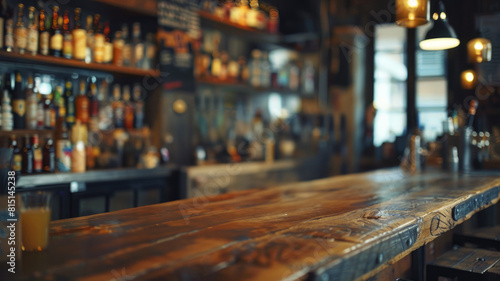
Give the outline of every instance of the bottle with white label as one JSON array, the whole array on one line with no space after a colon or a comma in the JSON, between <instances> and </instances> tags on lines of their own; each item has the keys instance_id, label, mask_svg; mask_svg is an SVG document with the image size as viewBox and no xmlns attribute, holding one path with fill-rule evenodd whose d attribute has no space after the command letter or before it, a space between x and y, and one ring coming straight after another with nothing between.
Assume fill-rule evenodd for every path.
<instances>
[{"instance_id":1,"label":"bottle with white label","mask_svg":"<svg viewBox=\"0 0 500 281\"><path fill-rule=\"evenodd\" d=\"M104 61L104 53L105 41L105 37L102 31L103 27L102 28L102 23L100 23L100 15L96 14L94 18L94 43L93 56L94 62L99 63L103 63Z\"/></svg>"},{"instance_id":2,"label":"bottle with white label","mask_svg":"<svg viewBox=\"0 0 500 281\"><path fill-rule=\"evenodd\" d=\"M75 16L74 17L74 22L75 26L72 32L73 46L73 58L80 61L84 61L86 56L87 38L87 31L82 28L81 21L81 8L76 8L74 12Z\"/></svg>"},{"instance_id":3,"label":"bottle with white label","mask_svg":"<svg viewBox=\"0 0 500 281\"><path fill-rule=\"evenodd\" d=\"M12 52L14 49L14 36L13 31L14 33L13 19L11 18L6 21L5 30L5 50L8 52Z\"/></svg>"},{"instance_id":4,"label":"bottle with white label","mask_svg":"<svg viewBox=\"0 0 500 281\"><path fill-rule=\"evenodd\" d=\"M11 86L11 77L8 73L5 77L5 81L1 108L2 112L2 130L5 131L12 131L13 129L13 118L11 102L11 97L10 99L12 89Z\"/></svg>"},{"instance_id":5,"label":"bottle with white label","mask_svg":"<svg viewBox=\"0 0 500 281\"><path fill-rule=\"evenodd\" d=\"M122 51L122 61L124 66L131 66L132 60L132 46L129 41L128 28L126 24L125 24L123 25L122 26L122 37L124 41Z\"/></svg>"},{"instance_id":6,"label":"bottle with white label","mask_svg":"<svg viewBox=\"0 0 500 281\"><path fill-rule=\"evenodd\" d=\"M85 62L90 64L93 60L94 40L94 33L92 25L93 17L90 15L88 15L86 21L87 38L86 39L86 47Z\"/></svg>"},{"instance_id":7,"label":"bottle with white label","mask_svg":"<svg viewBox=\"0 0 500 281\"><path fill-rule=\"evenodd\" d=\"M40 54L45 55L49 55L49 48L50 34L47 25L49 25L49 22L46 17L46 13L44 9L43 8L40 12L39 19L39 50Z\"/></svg>"},{"instance_id":8,"label":"bottle with white label","mask_svg":"<svg viewBox=\"0 0 500 281\"><path fill-rule=\"evenodd\" d=\"M134 48L133 55L133 62L132 67L142 68L143 64L145 50L144 48L144 44L141 40L141 27L139 22L137 22L133 24L133 50Z\"/></svg>"},{"instance_id":9,"label":"bottle with white label","mask_svg":"<svg viewBox=\"0 0 500 281\"><path fill-rule=\"evenodd\" d=\"M20 3L19 5L18 3L18 12L17 21L14 33L14 52L24 54L26 50L27 44L28 34L28 30L25 25L24 23L23 16L23 11L24 5Z\"/></svg>"},{"instance_id":10,"label":"bottle with white label","mask_svg":"<svg viewBox=\"0 0 500 281\"><path fill-rule=\"evenodd\" d=\"M30 54L35 55L38 53L38 46L39 36L37 19L35 16L35 7L31 6L30 8L29 6L29 18L28 35L27 50Z\"/></svg>"},{"instance_id":11,"label":"bottle with white label","mask_svg":"<svg viewBox=\"0 0 500 281\"><path fill-rule=\"evenodd\" d=\"M33 79L34 78L30 75L28 78L28 82L25 90L26 104L26 128L30 130L36 130L37 128L37 110L38 102L36 92L39 90L34 90Z\"/></svg>"},{"instance_id":12,"label":"bottle with white label","mask_svg":"<svg viewBox=\"0 0 500 281\"><path fill-rule=\"evenodd\" d=\"M50 54L53 56L57 57L61 57L62 55L63 43L63 36L61 33L59 23L59 13L58 15L59 7L54 5L53 9L52 24L51 30L50 45Z\"/></svg>"}]
</instances>

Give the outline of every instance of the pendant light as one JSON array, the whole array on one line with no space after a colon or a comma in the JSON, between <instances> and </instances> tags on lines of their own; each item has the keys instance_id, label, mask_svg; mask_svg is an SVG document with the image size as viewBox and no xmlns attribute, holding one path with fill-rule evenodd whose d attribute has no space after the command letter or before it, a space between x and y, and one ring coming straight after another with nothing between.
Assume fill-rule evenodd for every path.
<instances>
[{"instance_id":1,"label":"pendant light","mask_svg":"<svg viewBox=\"0 0 500 281\"><path fill-rule=\"evenodd\" d=\"M396 23L397 25L409 28L414 28L423 25L427 23L429 19L429 0L396 0Z\"/></svg>"},{"instance_id":2,"label":"pendant light","mask_svg":"<svg viewBox=\"0 0 500 281\"><path fill-rule=\"evenodd\" d=\"M473 70L466 70L461 73L461 85L463 89L465 89L470 90L474 88L477 82L477 76L475 71Z\"/></svg>"},{"instance_id":3,"label":"pendant light","mask_svg":"<svg viewBox=\"0 0 500 281\"><path fill-rule=\"evenodd\" d=\"M432 28L428 30L424 40L420 42L420 48L424 50L444 50L454 48L458 46L460 42L453 28L448 24L447 20L447 16L445 12L444 4L440 0L439 5L439 10L433 14L433 19L434 23Z\"/></svg>"},{"instance_id":4,"label":"pendant light","mask_svg":"<svg viewBox=\"0 0 500 281\"><path fill-rule=\"evenodd\" d=\"M477 33L476 38L469 41L467 45L469 62L474 63L481 63L491 61L492 57L492 46L491 41L487 39L482 37L478 26L477 28ZM478 14L480 14L483 10L482 1L479 1Z\"/></svg>"}]
</instances>

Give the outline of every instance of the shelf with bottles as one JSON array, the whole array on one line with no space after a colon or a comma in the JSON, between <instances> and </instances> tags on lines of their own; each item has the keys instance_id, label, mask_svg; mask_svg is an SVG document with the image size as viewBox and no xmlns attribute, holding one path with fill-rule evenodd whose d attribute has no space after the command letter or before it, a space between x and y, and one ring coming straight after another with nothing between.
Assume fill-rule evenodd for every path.
<instances>
[{"instance_id":1,"label":"shelf with bottles","mask_svg":"<svg viewBox=\"0 0 500 281\"><path fill-rule=\"evenodd\" d=\"M265 31L263 31L253 28L221 18L206 11L201 10L197 13L199 13L201 25L203 27L213 28L231 34L229 35L237 36L247 41L250 41L268 44L271 45L278 45L283 42L282 40L282 36L277 33L272 33Z\"/></svg>"},{"instance_id":2,"label":"shelf with bottles","mask_svg":"<svg viewBox=\"0 0 500 281\"><path fill-rule=\"evenodd\" d=\"M121 19L116 19L114 14L110 14L107 18L91 11L83 10L79 7L48 5L38 1L36 6L27 7L22 3L16 3L16 6L7 6L2 14L5 24L4 40L0 40L0 61L28 67L32 65L52 67L58 67L66 69L96 71L125 76L158 76L156 57L157 53L157 46L154 33L149 33L145 36L140 35L142 30L155 30L151 27L157 25L150 21L143 24L136 22L131 25L121 23Z\"/></svg>"}]
</instances>

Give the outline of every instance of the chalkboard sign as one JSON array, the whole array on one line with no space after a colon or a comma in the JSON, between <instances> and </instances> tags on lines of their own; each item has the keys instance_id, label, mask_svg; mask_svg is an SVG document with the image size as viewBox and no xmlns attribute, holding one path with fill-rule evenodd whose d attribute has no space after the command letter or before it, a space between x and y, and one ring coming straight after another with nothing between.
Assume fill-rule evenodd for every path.
<instances>
[{"instance_id":1,"label":"chalkboard sign","mask_svg":"<svg viewBox=\"0 0 500 281\"><path fill-rule=\"evenodd\" d=\"M479 63L479 68L481 80L481 83L488 86L500 86L500 29L498 28L500 25L500 14L495 15L480 16L479 20L479 26L482 36L488 39L492 42L492 61L480 64Z\"/></svg>"},{"instance_id":2,"label":"chalkboard sign","mask_svg":"<svg viewBox=\"0 0 500 281\"><path fill-rule=\"evenodd\" d=\"M194 56L192 46L193 39L196 39L199 33L199 20L197 12L197 0L158 0L158 21L159 25L158 38L160 46L159 58L160 62L160 68L163 85L164 90L178 90L191 92L194 91L195 80L193 72L194 64Z\"/></svg>"}]
</instances>

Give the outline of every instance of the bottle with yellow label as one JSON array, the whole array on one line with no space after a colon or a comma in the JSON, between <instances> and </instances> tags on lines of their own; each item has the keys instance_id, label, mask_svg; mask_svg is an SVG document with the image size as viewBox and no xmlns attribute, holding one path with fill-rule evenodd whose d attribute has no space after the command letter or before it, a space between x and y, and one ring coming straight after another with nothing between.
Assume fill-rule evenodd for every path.
<instances>
[{"instance_id":1,"label":"bottle with yellow label","mask_svg":"<svg viewBox=\"0 0 500 281\"><path fill-rule=\"evenodd\" d=\"M105 36L102 31L103 27L101 22L100 24L100 15L96 14L94 18L94 46L93 53L94 57L93 58L95 63L103 63L104 61L104 55L105 41Z\"/></svg>"},{"instance_id":2,"label":"bottle with yellow label","mask_svg":"<svg viewBox=\"0 0 500 281\"><path fill-rule=\"evenodd\" d=\"M23 87L22 77L20 72L15 72L15 88L12 100L13 121L14 129L25 129L25 124L26 102L25 93Z\"/></svg>"},{"instance_id":3,"label":"bottle with yellow label","mask_svg":"<svg viewBox=\"0 0 500 281\"><path fill-rule=\"evenodd\" d=\"M61 57L62 55L63 43L63 36L61 33L59 23L59 13L58 15L59 7L54 5L53 9L52 24L51 30L50 45L50 54L53 56L57 57Z\"/></svg>"},{"instance_id":4,"label":"bottle with yellow label","mask_svg":"<svg viewBox=\"0 0 500 281\"><path fill-rule=\"evenodd\" d=\"M87 45L87 32L86 30L82 28L81 21L81 10L80 8L76 8L74 12L75 16L74 18L74 22L75 26L72 32L73 46L73 58L81 61L85 60L86 49Z\"/></svg>"},{"instance_id":5,"label":"bottle with yellow label","mask_svg":"<svg viewBox=\"0 0 500 281\"><path fill-rule=\"evenodd\" d=\"M25 25L24 23L23 16L23 11L24 5L20 3L19 5L18 3L18 13L16 26L14 32L14 52L24 54L26 50L28 37L28 30Z\"/></svg>"},{"instance_id":6,"label":"bottle with yellow label","mask_svg":"<svg viewBox=\"0 0 500 281\"><path fill-rule=\"evenodd\" d=\"M33 135L31 140L33 153L33 171L34 173L38 173L42 172L43 167L42 150L39 143L39 138L37 134L36 134L34 135Z\"/></svg>"},{"instance_id":7,"label":"bottle with yellow label","mask_svg":"<svg viewBox=\"0 0 500 281\"><path fill-rule=\"evenodd\" d=\"M20 173L22 168L22 158L21 151L18 145L15 135L12 135L11 138L9 147L12 149L13 155L13 159L12 168L15 172Z\"/></svg>"},{"instance_id":8,"label":"bottle with yellow label","mask_svg":"<svg viewBox=\"0 0 500 281\"><path fill-rule=\"evenodd\" d=\"M33 76L32 78L31 74L28 78L28 81L25 92L26 102L26 128L30 130L34 130L37 129L37 109L38 103L37 96L34 90Z\"/></svg>"},{"instance_id":9,"label":"bottle with yellow label","mask_svg":"<svg viewBox=\"0 0 500 281\"><path fill-rule=\"evenodd\" d=\"M35 55L38 53L38 45L39 37L38 26L35 15L35 7L31 6L30 8L29 6L29 22L27 40L27 50L30 54Z\"/></svg>"}]
</instances>

